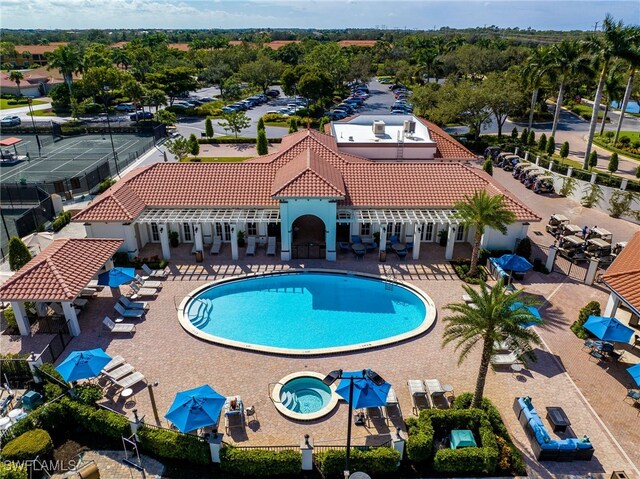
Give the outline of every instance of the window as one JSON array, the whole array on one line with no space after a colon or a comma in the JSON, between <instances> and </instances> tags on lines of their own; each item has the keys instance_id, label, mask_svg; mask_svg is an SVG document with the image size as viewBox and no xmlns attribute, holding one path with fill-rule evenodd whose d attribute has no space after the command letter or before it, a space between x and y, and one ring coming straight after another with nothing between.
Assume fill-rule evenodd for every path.
<instances>
[{"instance_id":1,"label":"window","mask_svg":"<svg viewBox=\"0 0 640 479\"><path fill-rule=\"evenodd\" d=\"M190 223L183 223L183 237L184 235L183 241L185 242L189 242L193 241L192 236L192 231Z\"/></svg>"},{"instance_id":2,"label":"window","mask_svg":"<svg viewBox=\"0 0 640 479\"><path fill-rule=\"evenodd\" d=\"M362 223L364 224L360 224L360 235L363 236L370 236L371 234L371 223Z\"/></svg>"},{"instance_id":3,"label":"window","mask_svg":"<svg viewBox=\"0 0 640 479\"><path fill-rule=\"evenodd\" d=\"M157 223L151 223L151 227L152 241L154 242L158 242L160 241L159 230Z\"/></svg>"},{"instance_id":4,"label":"window","mask_svg":"<svg viewBox=\"0 0 640 479\"><path fill-rule=\"evenodd\" d=\"M459 223L458 228L456 234L456 241L463 241L464 239L464 235L465 231L464 229L464 225L460 224Z\"/></svg>"},{"instance_id":5,"label":"window","mask_svg":"<svg viewBox=\"0 0 640 479\"><path fill-rule=\"evenodd\" d=\"M247 226L247 236L257 236L257 223L247 223L246 228Z\"/></svg>"},{"instance_id":6,"label":"window","mask_svg":"<svg viewBox=\"0 0 640 479\"><path fill-rule=\"evenodd\" d=\"M427 223L423 225L422 237L422 241L430 242L433 241L434 229L434 223Z\"/></svg>"}]
</instances>

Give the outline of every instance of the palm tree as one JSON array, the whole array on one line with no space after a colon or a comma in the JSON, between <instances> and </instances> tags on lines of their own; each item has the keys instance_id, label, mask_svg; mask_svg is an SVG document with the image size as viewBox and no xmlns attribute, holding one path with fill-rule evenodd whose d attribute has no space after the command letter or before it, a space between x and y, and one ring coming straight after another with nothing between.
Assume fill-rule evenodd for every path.
<instances>
[{"instance_id":1,"label":"palm tree","mask_svg":"<svg viewBox=\"0 0 640 479\"><path fill-rule=\"evenodd\" d=\"M603 22L602 33L598 35L592 35L585 41L584 46L598 61L600 73L593 105L593 110L583 164L583 169L587 169L598 118L599 109L604 87L604 83L608 72L615 59L632 60L636 57L637 53L632 46L637 44L640 31L637 27L624 26L622 21L615 22L609 14Z\"/></svg>"},{"instance_id":2,"label":"palm tree","mask_svg":"<svg viewBox=\"0 0 640 479\"><path fill-rule=\"evenodd\" d=\"M621 110L619 119L614 138L614 145L616 144L620 133L625 114L625 111L627 107L633 85L634 78L636 70L640 67L640 42L633 47L629 60L629 68L626 88L620 108Z\"/></svg>"},{"instance_id":3,"label":"palm tree","mask_svg":"<svg viewBox=\"0 0 640 479\"><path fill-rule=\"evenodd\" d=\"M548 49L546 48L540 47L533 50L527 59L522 73L528 85L532 90L532 95L529 119L528 130L531 130L533 122L534 112L538 94L543 78L549 66L548 63Z\"/></svg>"},{"instance_id":4,"label":"palm tree","mask_svg":"<svg viewBox=\"0 0 640 479\"><path fill-rule=\"evenodd\" d=\"M485 190L481 190L472 197L465 196L465 201L458 202L454 207L457 211L457 215L465 226L475 228L475 232L469 277L476 274L482 236L486 227L494 229L506 234L507 230L507 226L515 221L515 214L511 211L507 209L503 195L497 195L491 196Z\"/></svg>"},{"instance_id":5,"label":"palm tree","mask_svg":"<svg viewBox=\"0 0 640 479\"><path fill-rule=\"evenodd\" d=\"M559 87L552 129L550 136L555 136L556 132L563 100L564 92L567 82L581 73L590 72L588 59L582 55L582 51L579 43L575 41L568 41L566 40L552 46L549 53L550 68L549 72L560 82Z\"/></svg>"},{"instance_id":6,"label":"palm tree","mask_svg":"<svg viewBox=\"0 0 640 479\"><path fill-rule=\"evenodd\" d=\"M537 334L524 327L528 323L538 324L542 321L536 318L525 305L532 303L521 297L521 290L508 295L501 279L494 287L488 287L485 282L480 282L480 292L468 285L463 285L464 292L471 297L473 305L465 302L448 304L445 308L455 314L444 318L445 328L443 335L443 346L456 341L455 351L459 351L458 366L462 363L476 347L480 344L482 355L471 408L480 408L491 358L495 353L494 343L508 341L514 349L535 359L531 346L540 344L540 339Z\"/></svg>"},{"instance_id":7,"label":"palm tree","mask_svg":"<svg viewBox=\"0 0 640 479\"><path fill-rule=\"evenodd\" d=\"M619 103L619 101L624 93L624 89L623 78L621 74L624 67L623 62L618 62L610 69L605 79L603 87L603 98L605 98L605 109L599 134L602 135L606 124L606 119L610 108L611 102L616 101Z\"/></svg>"},{"instance_id":8,"label":"palm tree","mask_svg":"<svg viewBox=\"0 0 640 479\"><path fill-rule=\"evenodd\" d=\"M54 68L59 70L70 90L73 80L73 74L82 71L82 55L80 51L72 45L63 45L50 52L47 56L48 61L47 68L49 70Z\"/></svg>"},{"instance_id":9,"label":"palm tree","mask_svg":"<svg viewBox=\"0 0 640 479\"><path fill-rule=\"evenodd\" d=\"M21 81L24 77L22 73L22 72L16 70L12 70L9 75L9 79L14 82L15 82L18 90L18 97L22 96L20 88L20 85Z\"/></svg>"}]
</instances>

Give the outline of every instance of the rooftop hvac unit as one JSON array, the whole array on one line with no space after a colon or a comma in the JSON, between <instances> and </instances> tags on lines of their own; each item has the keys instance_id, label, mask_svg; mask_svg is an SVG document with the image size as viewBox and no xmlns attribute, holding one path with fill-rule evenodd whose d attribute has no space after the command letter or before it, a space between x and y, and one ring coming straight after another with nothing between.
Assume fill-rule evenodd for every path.
<instances>
[{"instance_id":1,"label":"rooftop hvac unit","mask_svg":"<svg viewBox=\"0 0 640 479\"><path fill-rule=\"evenodd\" d=\"M384 121L380 120L374 120L372 127L373 129L373 134L376 135L384 135L385 133L385 125Z\"/></svg>"},{"instance_id":2,"label":"rooftop hvac unit","mask_svg":"<svg viewBox=\"0 0 640 479\"><path fill-rule=\"evenodd\" d=\"M416 129L416 122L411 120L405 120L403 124L403 129L404 133L415 133Z\"/></svg>"}]
</instances>

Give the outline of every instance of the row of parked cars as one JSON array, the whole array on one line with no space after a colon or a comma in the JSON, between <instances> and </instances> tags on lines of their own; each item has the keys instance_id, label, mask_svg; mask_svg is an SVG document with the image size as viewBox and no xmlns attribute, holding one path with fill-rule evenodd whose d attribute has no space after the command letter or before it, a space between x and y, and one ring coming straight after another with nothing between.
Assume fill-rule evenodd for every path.
<instances>
[{"instance_id":1,"label":"row of parked cars","mask_svg":"<svg viewBox=\"0 0 640 479\"><path fill-rule=\"evenodd\" d=\"M273 89L267 91L266 94L260 94L251 96L245 99L226 106L222 108L222 112L226 113L230 113L236 111L245 111L250 109L256 106L261 105L265 103L271 98L277 98L280 93L278 90Z\"/></svg>"},{"instance_id":2,"label":"row of parked cars","mask_svg":"<svg viewBox=\"0 0 640 479\"><path fill-rule=\"evenodd\" d=\"M395 99L394 103L390 109L392 114L409 114L413 113L413 105L409 103L408 98L413 93L404 86L405 85L399 84L393 84L388 87L393 92Z\"/></svg>"},{"instance_id":3,"label":"row of parked cars","mask_svg":"<svg viewBox=\"0 0 640 479\"><path fill-rule=\"evenodd\" d=\"M370 96L369 89L367 85L359 83L350 83L351 94L339 104L331 108L331 110L323 114L333 121L343 119L356 113L356 112Z\"/></svg>"},{"instance_id":4,"label":"row of parked cars","mask_svg":"<svg viewBox=\"0 0 640 479\"><path fill-rule=\"evenodd\" d=\"M553 178L548 172L537 165L525 160L510 152L505 152L499 147L488 147L484 153L485 158L490 158L495 166L499 167L507 171L511 171L513 177L523 183L526 188L531 189L538 194L554 192Z\"/></svg>"}]
</instances>

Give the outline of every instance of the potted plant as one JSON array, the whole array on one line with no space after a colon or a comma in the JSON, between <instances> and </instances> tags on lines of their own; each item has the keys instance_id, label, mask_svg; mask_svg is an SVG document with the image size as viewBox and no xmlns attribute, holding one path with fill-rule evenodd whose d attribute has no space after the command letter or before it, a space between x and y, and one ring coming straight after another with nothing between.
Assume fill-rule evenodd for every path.
<instances>
[{"instance_id":1,"label":"potted plant","mask_svg":"<svg viewBox=\"0 0 640 479\"><path fill-rule=\"evenodd\" d=\"M179 236L178 232L174 231L172 231L169 233L169 237L170 245L173 247L177 247L179 244Z\"/></svg>"},{"instance_id":2,"label":"potted plant","mask_svg":"<svg viewBox=\"0 0 640 479\"><path fill-rule=\"evenodd\" d=\"M440 246L445 247L446 247L448 239L448 231L446 230L440 230L438 233L439 242Z\"/></svg>"},{"instance_id":3,"label":"potted plant","mask_svg":"<svg viewBox=\"0 0 640 479\"><path fill-rule=\"evenodd\" d=\"M238 231L237 235L238 245L238 246L243 247L245 246L245 232L243 231Z\"/></svg>"}]
</instances>

